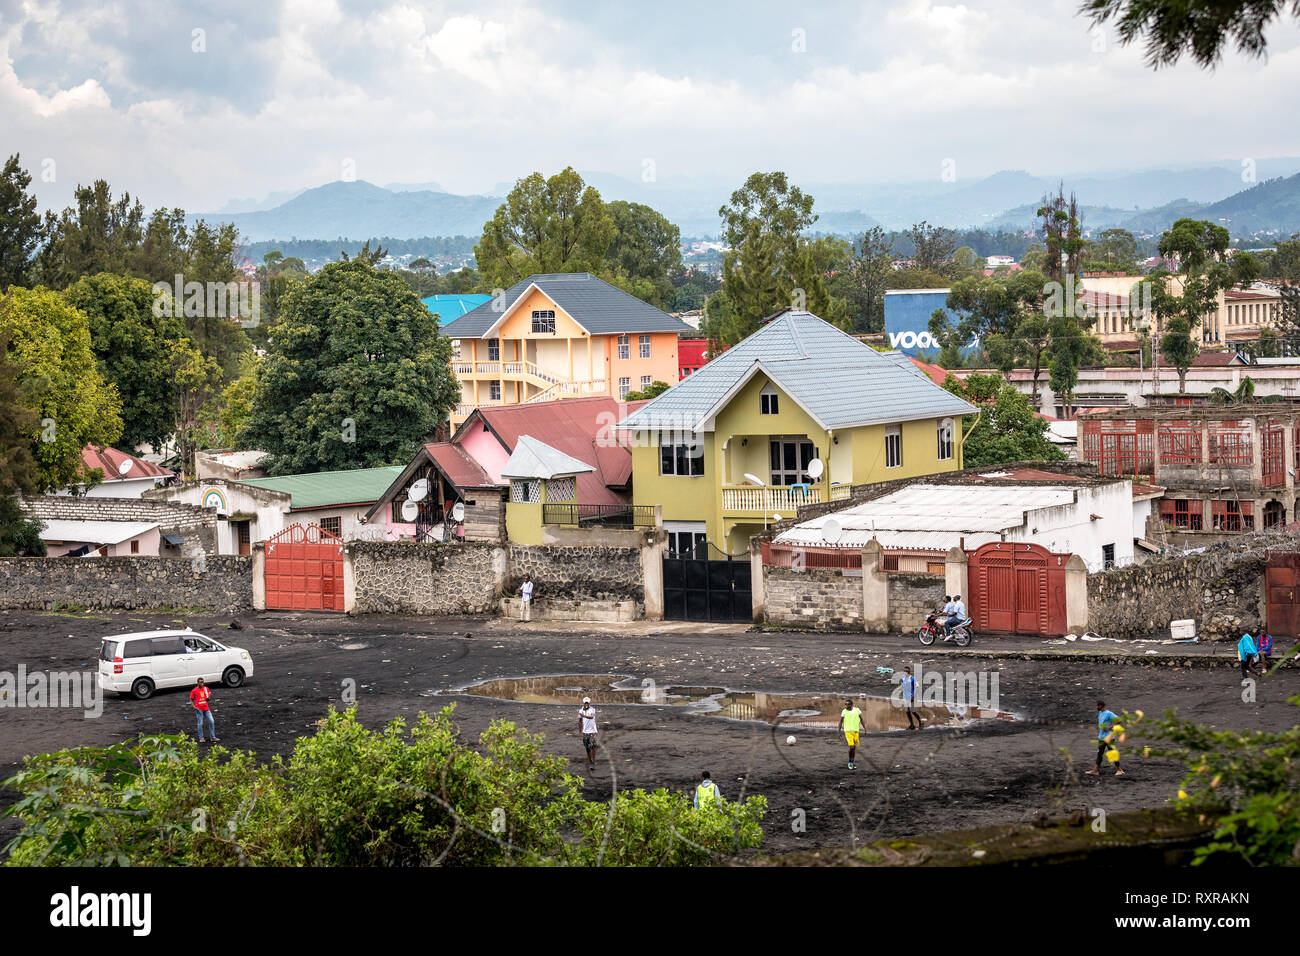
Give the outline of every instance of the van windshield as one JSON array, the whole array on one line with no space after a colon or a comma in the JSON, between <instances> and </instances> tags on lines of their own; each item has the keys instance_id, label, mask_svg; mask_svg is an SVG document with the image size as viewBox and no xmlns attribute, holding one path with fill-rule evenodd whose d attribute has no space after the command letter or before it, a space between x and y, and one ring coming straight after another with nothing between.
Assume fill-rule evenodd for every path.
<instances>
[{"instance_id":1,"label":"van windshield","mask_svg":"<svg viewBox=\"0 0 1300 956\"><path fill-rule=\"evenodd\" d=\"M100 659L106 661L114 661L117 643L112 641L104 641L102 644Z\"/></svg>"}]
</instances>

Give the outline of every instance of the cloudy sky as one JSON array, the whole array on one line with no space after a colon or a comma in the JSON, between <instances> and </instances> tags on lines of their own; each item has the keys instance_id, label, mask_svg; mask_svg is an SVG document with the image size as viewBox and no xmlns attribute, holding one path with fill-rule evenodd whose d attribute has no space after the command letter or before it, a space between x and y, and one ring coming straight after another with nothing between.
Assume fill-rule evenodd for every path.
<instances>
[{"instance_id":1,"label":"cloudy sky","mask_svg":"<svg viewBox=\"0 0 1300 956\"><path fill-rule=\"evenodd\" d=\"M1300 87L1300 33L1290 21L1272 28L1267 62L1230 57L1212 73L1188 64L1156 72L1143 67L1140 49L1126 49L1076 15L1079 0L823 2L605 2L226 0L221 3L0 0L0 154L20 152L44 203L64 204L76 184L102 177L155 205L210 211L229 201L356 176L375 183L436 181L452 192L479 192L537 169L550 173L567 165L640 179L649 162L660 181L682 177L737 185L752 170L779 168L806 182L918 180L942 175L945 159L962 179L1010 168L1051 175L1191 162L1300 155L1293 98Z\"/></svg>"}]
</instances>

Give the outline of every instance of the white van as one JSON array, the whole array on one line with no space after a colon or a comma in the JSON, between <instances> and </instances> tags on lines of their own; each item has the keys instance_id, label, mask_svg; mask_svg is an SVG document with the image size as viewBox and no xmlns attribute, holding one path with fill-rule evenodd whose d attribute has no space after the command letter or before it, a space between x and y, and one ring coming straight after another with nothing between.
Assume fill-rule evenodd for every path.
<instances>
[{"instance_id":1,"label":"white van","mask_svg":"<svg viewBox=\"0 0 1300 956\"><path fill-rule=\"evenodd\" d=\"M99 659L99 688L132 695L137 699L147 699L158 688L194 685L199 676L209 683L222 682L228 687L238 687L255 671L250 654L242 648L228 647L210 638L187 629L128 633L103 638Z\"/></svg>"}]
</instances>

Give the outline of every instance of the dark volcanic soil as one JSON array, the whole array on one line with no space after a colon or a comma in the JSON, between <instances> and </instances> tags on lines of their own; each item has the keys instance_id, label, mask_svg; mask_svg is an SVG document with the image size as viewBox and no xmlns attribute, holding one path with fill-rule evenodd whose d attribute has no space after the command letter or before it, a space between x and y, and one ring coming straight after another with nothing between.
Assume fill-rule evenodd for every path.
<instances>
[{"instance_id":1,"label":"dark volcanic soil","mask_svg":"<svg viewBox=\"0 0 1300 956\"><path fill-rule=\"evenodd\" d=\"M1284 701L1300 691L1300 669L1285 669L1260 683L1258 703L1243 704L1236 669L1198 657L1193 667L1172 665L1139 649L1128 661L985 659L918 646L914 638L701 629L654 634L643 624L624 632L552 625L548 632L497 621L263 614L245 616L242 630L228 629L228 620L194 616L190 625L253 654L257 673L242 689L214 688L214 713L224 746L284 755L340 697L344 679L356 681L360 717L371 727L455 700L457 724L470 740L498 717L546 734L546 748L569 759L574 774L585 766L574 707L520 703L471 696L431 697L427 693L489 678L552 674L621 674L668 684L723 686L740 690L848 692L887 696L893 685L875 667L997 671L1001 708L1022 718L954 729L864 734L856 771L849 771L843 738L831 731L797 730L798 744L785 746L786 728L690 715L670 706L608 705L600 707L601 760L585 789L590 799L608 799L613 787L692 789L702 769L709 769L725 797L762 793L769 803L764 849L770 852L842 845L939 830L1032 820L1036 813L1099 807L1112 812L1164 805L1177 787L1179 767L1140 758L1132 737L1122 749L1127 776L1082 777L1095 758L1095 700L1100 694L1114 711L1142 709L1150 716L1171 708L1217 728L1272 729L1296 723L1296 710ZM163 691L144 703L109 695L99 719L83 719L80 711L0 709L0 776L17 771L23 755L85 744L104 745L143 732L194 732L186 690ZM94 669L100 636L179 625L174 616L136 614L0 614L0 671ZM792 833L791 816L799 808L806 814L806 833ZM0 820L0 845L17 831L14 820ZM974 655L1005 645L985 639L971 648ZM16 794L3 790L0 805L9 806ZM1007 648L1046 647L1026 640Z\"/></svg>"}]
</instances>

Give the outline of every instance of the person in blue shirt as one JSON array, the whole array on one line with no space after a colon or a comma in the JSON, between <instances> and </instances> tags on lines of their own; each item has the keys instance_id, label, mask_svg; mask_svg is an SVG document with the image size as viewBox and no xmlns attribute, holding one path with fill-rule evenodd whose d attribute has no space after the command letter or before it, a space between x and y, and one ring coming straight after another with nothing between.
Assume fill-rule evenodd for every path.
<instances>
[{"instance_id":1,"label":"person in blue shirt","mask_svg":"<svg viewBox=\"0 0 1300 956\"><path fill-rule=\"evenodd\" d=\"M1256 649L1259 656L1259 663L1265 667L1269 667L1269 658L1271 658L1273 638L1261 627L1258 635L1255 640Z\"/></svg>"},{"instance_id":2,"label":"person in blue shirt","mask_svg":"<svg viewBox=\"0 0 1300 956\"><path fill-rule=\"evenodd\" d=\"M1249 633L1244 633L1238 643L1237 650L1243 680L1248 677L1248 672L1256 670L1256 657L1258 652L1252 637Z\"/></svg>"},{"instance_id":3,"label":"person in blue shirt","mask_svg":"<svg viewBox=\"0 0 1300 956\"><path fill-rule=\"evenodd\" d=\"M1103 700L1097 700L1098 722L1098 748L1095 768L1086 772L1089 775L1099 775L1101 771L1102 759L1112 743L1106 738L1110 735L1112 726L1118 719L1118 715L1107 709ZM1115 767L1115 775L1124 775L1124 771L1120 767L1117 760Z\"/></svg>"},{"instance_id":4,"label":"person in blue shirt","mask_svg":"<svg viewBox=\"0 0 1300 956\"><path fill-rule=\"evenodd\" d=\"M950 616L945 621L945 641L950 636L952 628L966 620L966 608L959 594L953 596L953 600L949 606L951 610Z\"/></svg>"},{"instance_id":5,"label":"person in blue shirt","mask_svg":"<svg viewBox=\"0 0 1300 956\"><path fill-rule=\"evenodd\" d=\"M908 730L918 730L922 728L923 721L913 708L915 704L916 688L917 681L911 670L910 666L905 666L903 670L904 675L901 683L904 706L908 721ZM915 726L912 725L915 718Z\"/></svg>"}]
</instances>

